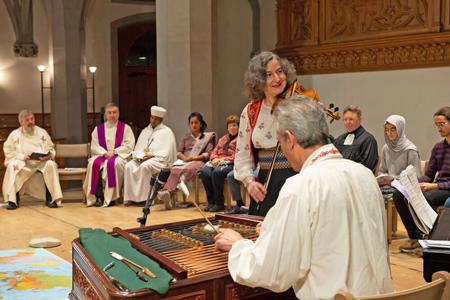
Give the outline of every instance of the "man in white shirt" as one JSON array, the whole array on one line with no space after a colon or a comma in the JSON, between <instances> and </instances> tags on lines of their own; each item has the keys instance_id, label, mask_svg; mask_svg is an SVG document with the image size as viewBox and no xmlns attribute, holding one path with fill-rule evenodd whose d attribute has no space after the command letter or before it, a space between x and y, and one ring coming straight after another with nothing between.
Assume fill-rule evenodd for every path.
<instances>
[{"instance_id":1,"label":"man in white shirt","mask_svg":"<svg viewBox=\"0 0 450 300\"><path fill-rule=\"evenodd\" d=\"M170 128L163 124L163 120L166 114L166 110L158 106L152 106L151 109L150 123L140 134L132 156L133 160L129 161L125 166L124 201L126 205L132 202L141 202L146 201L149 195L150 187L150 179L159 173L161 169L170 167L176 159L176 142L174 134Z\"/></svg>"},{"instance_id":2,"label":"man in white shirt","mask_svg":"<svg viewBox=\"0 0 450 300\"><path fill-rule=\"evenodd\" d=\"M277 137L283 151L292 167L298 174L287 179L281 190L275 205L268 213L261 225L260 234L256 241L247 240L231 229L221 229L216 238L216 248L229 252L228 265L231 276L238 283L253 287L262 287L277 292L281 292L293 287L297 297L303 300L322 299L331 299L340 290L350 292L355 295L379 294L393 291L388 262L388 254L384 226L384 201L372 172L360 164L343 158L339 152L332 144L328 144L328 127L322 109L309 99L300 97L292 97L274 109L277 123Z\"/></svg>"},{"instance_id":3,"label":"man in white shirt","mask_svg":"<svg viewBox=\"0 0 450 300\"><path fill-rule=\"evenodd\" d=\"M3 183L3 191L4 199L8 204L7 209L12 210L16 209L19 205L19 191L41 199L46 199L46 205L52 208L56 208L60 203L60 199L63 197L60 185L57 165L54 160L55 154L54 144L46 130L35 125L35 118L33 113L28 110L21 110L18 116L20 127L11 132L4 144L5 166L7 167ZM43 176L38 176L38 171Z\"/></svg>"},{"instance_id":4,"label":"man in white shirt","mask_svg":"<svg viewBox=\"0 0 450 300\"><path fill-rule=\"evenodd\" d=\"M116 103L108 103L105 107L105 116L106 122L96 126L92 133L91 144L91 151L92 157L88 160L87 172L84 189L87 201L87 206L101 206L105 207L116 204L113 202L120 197L121 188L123 181L124 167L133 150L135 143L134 135L130 127L119 120L119 109Z\"/></svg>"}]
</instances>

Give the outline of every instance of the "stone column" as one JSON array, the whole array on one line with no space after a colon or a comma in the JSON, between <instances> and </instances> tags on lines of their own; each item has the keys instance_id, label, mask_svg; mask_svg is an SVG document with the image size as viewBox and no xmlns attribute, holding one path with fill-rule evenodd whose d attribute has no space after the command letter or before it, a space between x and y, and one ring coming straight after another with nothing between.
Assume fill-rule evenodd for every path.
<instances>
[{"instance_id":1,"label":"stone column","mask_svg":"<svg viewBox=\"0 0 450 300\"><path fill-rule=\"evenodd\" d=\"M85 41L84 24L85 16L84 18L85 7L88 1L82 0L75 1L71 0L47 0L46 3L50 26L50 68L53 73L53 82L51 110L52 120L52 136L55 138L65 138L66 143L70 143L87 142L87 113L86 90L86 69L84 57L84 45Z\"/></svg>"},{"instance_id":2,"label":"stone column","mask_svg":"<svg viewBox=\"0 0 450 300\"><path fill-rule=\"evenodd\" d=\"M215 100L213 92L213 16L215 0L191 0L187 1L165 0L156 0L157 46L157 56L158 104L168 109L168 116L166 122L173 130L178 140L188 131L187 118L189 113L193 111L201 112L209 126L207 130L216 130L216 126L213 121L216 114L213 104Z\"/></svg>"}]
</instances>

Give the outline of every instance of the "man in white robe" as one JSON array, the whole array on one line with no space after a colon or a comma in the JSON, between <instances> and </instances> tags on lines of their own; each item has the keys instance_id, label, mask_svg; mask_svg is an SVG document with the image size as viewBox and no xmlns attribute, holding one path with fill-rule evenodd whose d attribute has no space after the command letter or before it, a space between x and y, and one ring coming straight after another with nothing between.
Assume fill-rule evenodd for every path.
<instances>
[{"instance_id":1,"label":"man in white robe","mask_svg":"<svg viewBox=\"0 0 450 300\"><path fill-rule=\"evenodd\" d=\"M350 292L357 296L392 292L392 288L384 223L384 201L372 172L362 165L343 158L337 149L331 144L327 144L328 128L322 109L313 102L303 97L291 97L275 109L275 116L278 124L277 135L282 149L293 169L300 173L287 179L281 190L275 205L269 212L262 223L259 236L255 242L245 239L238 233L230 229L221 229L216 238L216 248L229 252L228 267L233 280L243 285L266 288L276 292L281 292L293 287L297 297L303 300L332 299L339 290Z\"/></svg>"},{"instance_id":2,"label":"man in white robe","mask_svg":"<svg viewBox=\"0 0 450 300\"><path fill-rule=\"evenodd\" d=\"M54 145L47 131L35 125L35 118L33 113L28 110L22 110L18 116L21 127L11 132L4 144L4 148L6 172L3 182L3 191L4 199L8 204L7 209L13 210L19 207L19 191L23 194L28 194L39 199L46 199L46 205L52 208L58 207L63 196L60 185L57 165L53 160L55 156L55 152Z\"/></svg>"},{"instance_id":3,"label":"man in white robe","mask_svg":"<svg viewBox=\"0 0 450 300\"><path fill-rule=\"evenodd\" d=\"M150 179L158 174L161 169L170 167L176 159L176 153L177 153L175 136L170 128L163 124L163 119L166 115L166 111L163 107L153 106L151 108L150 124L140 133L133 155L133 160L129 161L125 167L124 190L124 203L128 204L131 202L141 202L146 201L149 195L150 187Z\"/></svg>"},{"instance_id":4,"label":"man in white robe","mask_svg":"<svg viewBox=\"0 0 450 300\"><path fill-rule=\"evenodd\" d=\"M92 157L88 160L87 172L84 189L86 196L87 206L100 206L107 207L115 204L115 200L119 198L123 182L124 168L127 161L130 157L135 144L134 134L129 126L119 120L119 107L114 103L108 103L105 107L105 116L106 122L96 126L92 133L91 146L91 153Z\"/></svg>"}]
</instances>

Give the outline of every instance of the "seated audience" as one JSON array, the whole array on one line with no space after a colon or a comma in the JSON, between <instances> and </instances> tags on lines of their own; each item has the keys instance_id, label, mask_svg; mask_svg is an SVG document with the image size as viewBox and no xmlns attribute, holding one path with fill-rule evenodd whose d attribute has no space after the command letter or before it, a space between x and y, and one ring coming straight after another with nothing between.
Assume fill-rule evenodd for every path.
<instances>
[{"instance_id":1,"label":"seated audience","mask_svg":"<svg viewBox=\"0 0 450 300\"><path fill-rule=\"evenodd\" d=\"M105 116L106 122L96 126L92 133L91 144L91 153L92 157L88 160L87 172L84 189L88 207L93 205L107 207L115 204L114 201L120 198L120 193L123 182L124 170L125 165L128 159L131 155L135 144L134 134L129 126L123 122L119 121L119 109L116 103L108 103L105 107Z\"/></svg>"},{"instance_id":2,"label":"seated audience","mask_svg":"<svg viewBox=\"0 0 450 300\"><path fill-rule=\"evenodd\" d=\"M3 182L3 196L9 210L18 209L20 200L19 191L29 194L34 197L40 199L46 199L46 205L51 208L58 208L58 203L63 196L60 185L57 165L54 160L55 154L54 144L46 130L35 125L35 117L32 111L26 110L21 110L18 115L20 127L11 132L8 137L3 146L6 170ZM37 171L41 173L43 177L37 176Z\"/></svg>"},{"instance_id":3,"label":"seated audience","mask_svg":"<svg viewBox=\"0 0 450 300\"><path fill-rule=\"evenodd\" d=\"M252 287L262 287L278 293L293 287L298 299L331 299L339 289L357 295L380 294L393 291L388 260L388 252L384 227L384 202L376 181L371 171L359 164L344 158L332 144L328 144L328 126L321 107L305 97L292 97L276 107L274 113L277 124L277 136L284 154L297 174L287 179L274 206L270 209L261 225L259 236L256 241L245 239L238 233L228 228L221 229L216 238L216 248L223 251L229 251L228 260L228 268L231 276L235 282Z\"/></svg>"},{"instance_id":4,"label":"seated audience","mask_svg":"<svg viewBox=\"0 0 450 300\"><path fill-rule=\"evenodd\" d=\"M385 144L382 149L381 157L380 176L389 175L383 182L379 182L382 187L382 192L391 194L394 191L390 184L393 178L398 178L401 172L406 169L406 167L410 165L414 166L418 177L420 177L420 160L417 147L406 137L405 130L405 119L399 115L391 115L386 120L384 124L384 132Z\"/></svg>"},{"instance_id":5,"label":"seated audience","mask_svg":"<svg viewBox=\"0 0 450 300\"><path fill-rule=\"evenodd\" d=\"M224 187L224 181L227 176L233 169L237 137L239 126L239 117L235 115L229 115L226 120L228 133L220 138L216 146L210 156L210 160L202 169L200 175L202 182L206 192L208 204L204 211L215 212L224 210L224 197L223 193Z\"/></svg>"},{"instance_id":6,"label":"seated audience","mask_svg":"<svg viewBox=\"0 0 450 300\"><path fill-rule=\"evenodd\" d=\"M450 195L450 107L443 107L434 114L434 123L439 133L444 139L434 146L429 160L429 164L424 176L419 179L421 189L425 198L430 205L435 208L442 205ZM411 240L400 246L400 250L404 252L411 252L418 253L420 246L417 240L423 238L423 234L419 230L415 224L411 215L407 200L403 196L398 190L393 195L393 199L398 212L408 233L409 239Z\"/></svg>"},{"instance_id":7,"label":"seated audience","mask_svg":"<svg viewBox=\"0 0 450 300\"><path fill-rule=\"evenodd\" d=\"M166 114L166 110L158 106L152 106L151 109L150 123L140 134L135 147L134 151L132 155L133 159L125 165L124 188L124 202L126 206L131 202L143 202L147 200L150 190L150 179L158 174L162 168L170 168L176 157L176 142L174 134L170 128L163 124L163 120Z\"/></svg>"},{"instance_id":8,"label":"seated audience","mask_svg":"<svg viewBox=\"0 0 450 300\"><path fill-rule=\"evenodd\" d=\"M158 192L158 198L163 201L167 209L171 209L175 204L172 200L173 198L171 194L174 194L178 188L187 196L190 194L185 183L191 180L203 167L209 159L211 152L214 148L216 139L214 132L205 132L207 125L201 114L197 112L194 112L189 115L188 120L190 129L190 133L187 133L178 144L177 153L177 160L171 170L170 175L163 189Z\"/></svg>"},{"instance_id":9,"label":"seated audience","mask_svg":"<svg viewBox=\"0 0 450 300\"><path fill-rule=\"evenodd\" d=\"M377 143L373 135L366 131L361 124L362 118L362 114L361 110L358 106L350 105L344 109L344 125L347 131L347 132L336 138L333 143L338 150L340 151L344 158L346 158L362 164L374 172L376 168L378 160L378 154Z\"/></svg>"}]
</instances>

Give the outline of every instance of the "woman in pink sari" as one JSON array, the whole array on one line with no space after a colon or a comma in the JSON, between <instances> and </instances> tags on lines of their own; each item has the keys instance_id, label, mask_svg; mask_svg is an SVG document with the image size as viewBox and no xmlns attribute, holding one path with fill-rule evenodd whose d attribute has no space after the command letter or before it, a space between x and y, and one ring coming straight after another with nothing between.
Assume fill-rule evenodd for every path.
<instances>
[{"instance_id":1,"label":"woman in pink sari","mask_svg":"<svg viewBox=\"0 0 450 300\"><path fill-rule=\"evenodd\" d=\"M193 179L196 174L198 174L208 160L211 153L215 146L216 140L215 132L205 132L207 125L201 114L197 112L194 112L189 115L188 121L191 132L186 134L179 143L177 150L177 160L171 170L170 175L162 191L158 192L158 197L163 201L167 209L172 209L175 203L172 196L179 188L187 197L189 193L185 183Z\"/></svg>"}]
</instances>

